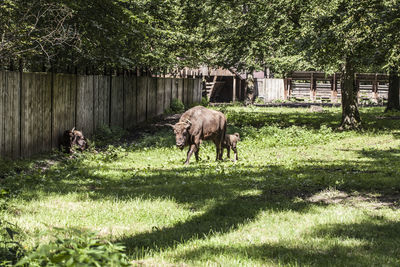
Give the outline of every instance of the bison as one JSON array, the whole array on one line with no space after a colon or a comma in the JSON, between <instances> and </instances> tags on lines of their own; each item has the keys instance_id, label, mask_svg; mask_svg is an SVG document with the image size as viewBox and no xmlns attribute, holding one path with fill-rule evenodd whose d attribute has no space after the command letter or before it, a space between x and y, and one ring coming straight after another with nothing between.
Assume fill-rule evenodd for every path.
<instances>
[{"instance_id":1,"label":"bison","mask_svg":"<svg viewBox=\"0 0 400 267\"><path fill-rule=\"evenodd\" d=\"M223 150L223 143L226 130L226 124L227 124L225 115L221 112L208 109L202 106L196 106L183 113L178 123L171 125L173 127L176 138L176 146L182 150L187 144L189 147L185 164L189 164L190 157L194 152L197 162L199 159L199 147L202 140L211 140L215 143L216 149L216 160L222 160Z\"/></svg>"},{"instance_id":2,"label":"bison","mask_svg":"<svg viewBox=\"0 0 400 267\"><path fill-rule=\"evenodd\" d=\"M223 148L226 148L227 150L227 157L230 158L230 150L231 148L234 152L234 161L236 162L238 159L237 146L237 142L240 141L240 137L239 133L236 133L232 134L226 134L225 137L223 144Z\"/></svg>"},{"instance_id":3,"label":"bison","mask_svg":"<svg viewBox=\"0 0 400 267\"><path fill-rule=\"evenodd\" d=\"M71 153L75 152L75 147L79 148L77 149L81 151L82 151L86 149L88 145L86 139L81 131L76 130L75 127L71 130L66 130L63 135L61 143L61 145L67 153Z\"/></svg>"}]
</instances>

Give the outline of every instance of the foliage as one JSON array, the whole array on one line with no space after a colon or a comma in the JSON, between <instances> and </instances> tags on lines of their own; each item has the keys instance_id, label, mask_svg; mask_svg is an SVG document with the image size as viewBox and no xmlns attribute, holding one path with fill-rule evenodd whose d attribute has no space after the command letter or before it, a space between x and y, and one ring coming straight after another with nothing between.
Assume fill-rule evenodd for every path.
<instances>
[{"instance_id":1,"label":"foliage","mask_svg":"<svg viewBox=\"0 0 400 267\"><path fill-rule=\"evenodd\" d=\"M205 107L208 107L209 103L209 101L207 97L202 97L201 102L200 104Z\"/></svg>"},{"instance_id":2,"label":"foliage","mask_svg":"<svg viewBox=\"0 0 400 267\"><path fill-rule=\"evenodd\" d=\"M174 113L182 113L185 109L185 107L183 103L180 99L174 99L171 101L170 108L173 114Z\"/></svg>"},{"instance_id":3,"label":"foliage","mask_svg":"<svg viewBox=\"0 0 400 267\"><path fill-rule=\"evenodd\" d=\"M130 266L127 257L123 252L125 248L122 245L100 240L94 233L81 231L76 229L69 230L57 229L58 233L54 238L56 239L46 244L41 244L32 251L28 252L16 265L17 266L73 266Z\"/></svg>"},{"instance_id":4,"label":"foliage","mask_svg":"<svg viewBox=\"0 0 400 267\"><path fill-rule=\"evenodd\" d=\"M0 266L11 266L22 256L25 251L21 245L18 241L18 237L21 233L21 229L20 229L15 225L11 223L4 219L4 211L9 208L9 203L11 196L10 191L2 187L0 190Z\"/></svg>"}]
</instances>

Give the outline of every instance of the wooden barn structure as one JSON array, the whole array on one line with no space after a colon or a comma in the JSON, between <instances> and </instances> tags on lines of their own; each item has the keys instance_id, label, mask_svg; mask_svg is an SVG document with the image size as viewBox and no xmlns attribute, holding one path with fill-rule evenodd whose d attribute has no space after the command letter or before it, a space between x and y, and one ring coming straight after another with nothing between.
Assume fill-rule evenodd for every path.
<instances>
[{"instance_id":1,"label":"wooden barn structure","mask_svg":"<svg viewBox=\"0 0 400 267\"><path fill-rule=\"evenodd\" d=\"M220 68L218 69L209 69L205 67L200 70L203 76L203 80L205 84L203 84L203 96L207 98L210 102L232 102L244 100L245 96L245 83L246 77L232 69L229 70Z\"/></svg>"}]
</instances>

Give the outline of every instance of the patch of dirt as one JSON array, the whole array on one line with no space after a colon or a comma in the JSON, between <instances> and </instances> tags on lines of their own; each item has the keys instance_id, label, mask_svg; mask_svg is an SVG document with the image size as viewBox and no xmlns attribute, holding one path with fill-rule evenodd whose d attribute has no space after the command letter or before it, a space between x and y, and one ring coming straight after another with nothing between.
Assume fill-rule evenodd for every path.
<instances>
[{"instance_id":1,"label":"patch of dirt","mask_svg":"<svg viewBox=\"0 0 400 267\"><path fill-rule=\"evenodd\" d=\"M363 207L373 209L389 208L398 209L400 208L400 194L389 195L385 195L366 193L349 193L342 191L330 189L329 190L325 190L313 195L313 196L307 198L306 200L313 203L334 204L342 204L349 205L357 207Z\"/></svg>"}]
</instances>

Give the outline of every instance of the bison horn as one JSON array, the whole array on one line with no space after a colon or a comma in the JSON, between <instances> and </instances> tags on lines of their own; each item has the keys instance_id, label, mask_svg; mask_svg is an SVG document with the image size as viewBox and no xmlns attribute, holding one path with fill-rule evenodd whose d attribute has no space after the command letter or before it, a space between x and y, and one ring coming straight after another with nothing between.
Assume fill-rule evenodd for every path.
<instances>
[{"instance_id":1,"label":"bison horn","mask_svg":"<svg viewBox=\"0 0 400 267\"><path fill-rule=\"evenodd\" d=\"M74 126L71 131L72 133L75 129L75 128Z\"/></svg>"},{"instance_id":2,"label":"bison horn","mask_svg":"<svg viewBox=\"0 0 400 267\"><path fill-rule=\"evenodd\" d=\"M192 125L191 121L189 120L187 120L186 123L189 123L187 124Z\"/></svg>"}]
</instances>

